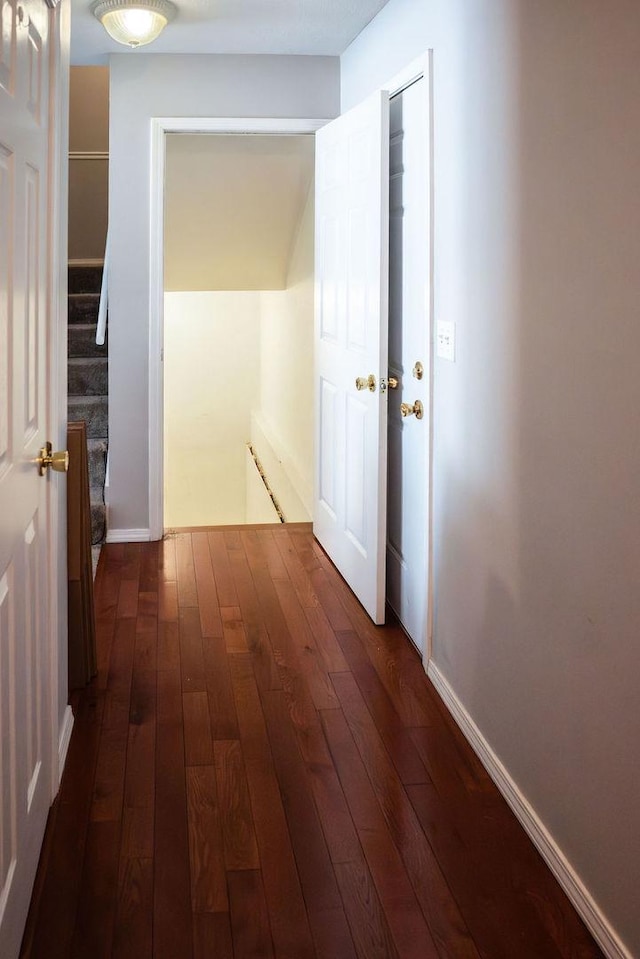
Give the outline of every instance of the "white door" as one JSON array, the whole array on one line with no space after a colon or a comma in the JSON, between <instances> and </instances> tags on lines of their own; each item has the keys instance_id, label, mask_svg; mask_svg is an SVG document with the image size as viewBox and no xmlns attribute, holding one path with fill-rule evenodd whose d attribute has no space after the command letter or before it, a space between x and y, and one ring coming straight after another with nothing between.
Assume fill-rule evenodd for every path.
<instances>
[{"instance_id":1,"label":"white door","mask_svg":"<svg viewBox=\"0 0 640 959\"><path fill-rule=\"evenodd\" d=\"M315 362L316 404L316 474L314 512L314 533L375 623L384 623L387 459L387 397L380 389L380 380L387 375L388 327L388 234L389 94L381 91L316 133L316 339ZM357 377L366 388L356 390ZM369 376L373 389L366 387Z\"/></svg>"},{"instance_id":2,"label":"white door","mask_svg":"<svg viewBox=\"0 0 640 959\"><path fill-rule=\"evenodd\" d=\"M428 598L428 568L430 400L430 291L429 142L426 81L423 77L390 100L390 279L389 302L389 375L397 380L398 388L389 391L387 600L420 652L425 653ZM406 416L401 416L401 403L413 409L417 400L422 406L421 418L405 409Z\"/></svg>"},{"instance_id":3,"label":"white door","mask_svg":"<svg viewBox=\"0 0 640 959\"><path fill-rule=\"evenodd\" d=\"M51 650L48 643L49 611L47 556L49 546L51 483L61 480L38 474L37 457L47 438L48 395L49 309L47 290L49 209L51 185L49 150L49 10L43 0L0 0L0 771L2 790L0 813L0 955L5 959L17 957L52 792L51 705L52 699Z\"/></svg>"}]
</instances>

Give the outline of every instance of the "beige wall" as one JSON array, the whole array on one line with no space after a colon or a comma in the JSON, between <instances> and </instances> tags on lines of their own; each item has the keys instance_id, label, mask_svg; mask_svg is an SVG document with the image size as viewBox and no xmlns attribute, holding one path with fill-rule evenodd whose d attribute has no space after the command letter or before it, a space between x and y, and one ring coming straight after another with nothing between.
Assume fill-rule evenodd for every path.
<instances>
[{"instance_id":1,"label":"beige wall","mask_svg":"<svg viewBox=\"0 0 640 959\"><path fill-rule=\"evenodd\" d=\"M270 466L272 476L280 462L284 475L280 483L282 503L288 518L303 521L311 520L313 496L313 335L314 297L314 183L310 187L291 254L285 290L262 292L261 305L260 411L254 426L253 437L260 454Z\"/></svg>"},{"instance_id":2,"label":"beige wall","mask_svg":"<svg viewBox=\"0 0 640 959\"><path fill-rule=\"evenodd\" d=\"M251 415L259 396L260 293L228 292L165 293L164 376L165 525L172 527L244 523L246 518L246 444L250 441Z\"/></svg>"},{"instance_id":3,"label":"beige wall","mask_svg":"<svg viewBox=\"0 0 640 959\"><path fill-rule=\"evenodd\" d=\"M313 476L313 189L309 191L291 253L286 291L165 292L164 377L165 525L171 527L277 521L252 462L245 456L246 443L252 442L287 521L309 521Z\"/></svg>"},{"instance_id":4,"label":"beige wall","mask_svg":"<svg viewBox=\"0 0 640 959\"><path fill-rule=\"evenodd\" d=\"M76 67L70 70L69 191L69 260L103 259L107 226L108 196L108 159L86 155L108 153L109 103L109 68L96 66ZM84 159L76 154L85 154Z\"/></svg>"},{"instance_id":5,"label":"beige wall","mask_svg":"<svg viewBox=\"0 0 640 959\"><path fill-rule=\"evenodd\" d=\"M640 734L640 445L638 438L640 327L640 70L638 66L640 6L636 0L446 0L391 0L344 54L341 63L343 109L357 102L424 50L433 49L435 319L456 323L457 362L435 361L434 456L434 614L433 659L542 826L557 844L578 894L605 917L610 954L618 956L615 930L633 955L640 956L640 767L637 757Z\"/></svg>"}]
</instances>

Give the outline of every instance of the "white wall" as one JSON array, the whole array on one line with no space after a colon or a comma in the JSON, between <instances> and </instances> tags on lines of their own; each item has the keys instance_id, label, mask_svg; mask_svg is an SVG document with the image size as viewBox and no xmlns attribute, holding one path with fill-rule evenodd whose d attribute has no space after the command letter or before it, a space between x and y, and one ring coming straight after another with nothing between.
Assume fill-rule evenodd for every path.
<instances>
[{"instance_id":1,"label":"white wall","mask_svg":"<svg viewBox=\"0 0 640 959\"><path fill-rule=\"evenodd\" d=\"M167 527L236 524L246 522L245 450L251 434L251 415L259 396L260 312L260 293L235 292L211 292L165 293L164 366L164 443L165 459L164 482L164 522Z\"/></svg>"},{"instance_id":2,"label":"white wall","mask_svg":"<svg viewBox=\"0 0 640 959\"><path fill-rule=\"evenodd\" d=\"M339 111L339 64L336 58L319 57L146 55L138 58L125 53L113 56L110 61L110 230L114 248L110 289L110 529L143 531L149 528L148 479L149 220L150 118L156 116L334 117Z\"/></svg>"},{"instance_id":3,"label":"white wall","mask_svg":"<svg viewBox=\"0 0 640 959\"><path fill-rule=\"evenodd\" d=\"M640 6L635 0L476 0L390 1L342 57L342 102L348 108L427 48L434 49L435 317L456 323L457 363L436 360L434 479L435 662L631 952L640 956L640 766L637 755L640 732L640 514L639 503L640 303L640 72L638 65Z\"/></svg>"},{"instance_id":4,"label":"white wall","mask_svg":"<svg viewBox=\"0 0 640 959\"><path fill-rule=\"evenodd\" d=\"M313 485L313 348L314 284L314 193L312 181L291 254L285 291L263 291L261 299L260 413L253 436L259 455L270 465L269 474L280 488L279 495L284 513L288 521L310 521L312 513ZM279 472L271 462L273 455L283 465L285 476L280 484ZM287 487L287 478L293 488L291 492Z\"/></svg>"}]
</instances>

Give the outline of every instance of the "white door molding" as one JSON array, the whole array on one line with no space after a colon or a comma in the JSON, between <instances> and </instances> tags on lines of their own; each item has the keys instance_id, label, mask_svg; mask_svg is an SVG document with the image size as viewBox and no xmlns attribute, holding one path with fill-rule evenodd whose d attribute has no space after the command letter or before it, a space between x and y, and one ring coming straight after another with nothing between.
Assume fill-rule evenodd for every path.
<instances>
[{"instance_id":1,"label":"white door molding","mask_svg":"<svg viewBox=\"0 0 640 959\"><path fill-rule=\"evenodd\" d=\"M164 285L164 199L166 135L172 133L294 135L313 134L329 121L325 119L281 118L213 118L191 117L156 117L151 119L150 137L151 155L150 186L149 352L149 524L151 541L161 539L163 534L163 477L164 471L163 428L163 338L164 320L163 315Z\"/></svg>"},{"instance_id":2,"label":"white door molding","mask_svg":"<svg viewBox=\"0 0 640 959\"><path fill-rule=\"evenodd\" d=\"M429 271L430 301L428 305L429 323L428 347L429 354L424 365L428 378L428 421L425 425L429 432L428 455L425 514L428 518L427 543L427 573L425 587L427 598L426 621L426 634L422 647L424 668L427 669L432 656L433 632L433 446L434 420L434 372L433 353L434 331L434 222L433 218L434 200L433 194L434 188L433 89L433 50L428 50L406 66L380 88L388 90L391 99L422 78L425 82L424 108L429 132L428 162L429 190L428 200L429 210L429 247L426 267Z\"/></svg>"}]
</instances>

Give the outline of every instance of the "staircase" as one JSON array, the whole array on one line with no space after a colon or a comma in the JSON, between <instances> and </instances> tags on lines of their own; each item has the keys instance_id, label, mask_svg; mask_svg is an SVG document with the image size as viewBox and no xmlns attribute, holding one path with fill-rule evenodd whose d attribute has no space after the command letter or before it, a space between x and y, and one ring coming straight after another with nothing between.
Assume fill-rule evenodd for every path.
<instances>
[{"instance_id":1,"label":"staircase","mask_svg":"<svg viewBox=\"0 0 640 959\"><path fill-rule=\"evenodd\" d=\"M68 267L68 421L85 420L87 429L92 533L92 545L103 543L106 533L106 509L104 499L105 473L108 444L108 344L99 347L95 341L102 272L102 267Z\"/></svg>"}]
</instances>

